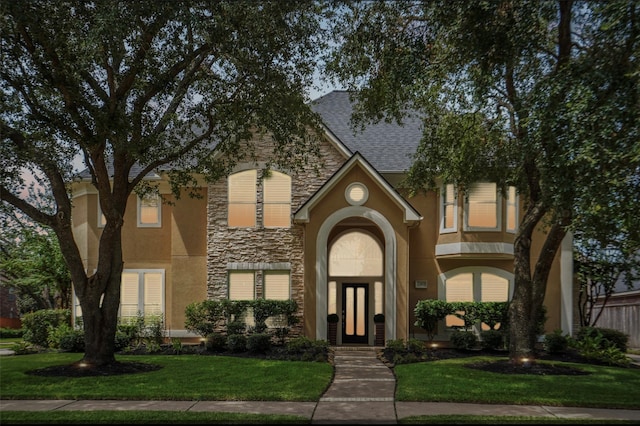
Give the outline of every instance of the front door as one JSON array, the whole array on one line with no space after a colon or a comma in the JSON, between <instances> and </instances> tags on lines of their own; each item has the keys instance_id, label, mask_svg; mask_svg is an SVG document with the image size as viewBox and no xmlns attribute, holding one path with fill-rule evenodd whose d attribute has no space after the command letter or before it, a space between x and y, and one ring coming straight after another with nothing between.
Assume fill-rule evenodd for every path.
<instances>
[{"instance_id":1,"label":"front door","mask_svg":"<svg viewBox=\"0 0 640 426\"><path fill-rule=\"evenodd\" d=\"M343 284L342 289L342 344L359 343L368 344L368 284L361 284Z\"/></svg>"}]
</instances>

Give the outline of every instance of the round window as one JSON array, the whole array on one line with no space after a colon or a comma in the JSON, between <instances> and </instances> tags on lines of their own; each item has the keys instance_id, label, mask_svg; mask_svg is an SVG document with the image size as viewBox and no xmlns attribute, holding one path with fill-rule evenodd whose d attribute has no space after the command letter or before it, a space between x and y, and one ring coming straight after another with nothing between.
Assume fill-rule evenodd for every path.
<instances>
[{"instance_id":1,"label":"round window","mask_svg":"<svg viewBox=\"0 0 640 426\"><path fill-rule=\"evenodd\" d=\"M357 182L351 184L346 188L345 195L347 200L349 204L354 205L362 205L367 201L368 197L368 192L367 188L362 184Z\"/></svg>"}]
</instances>

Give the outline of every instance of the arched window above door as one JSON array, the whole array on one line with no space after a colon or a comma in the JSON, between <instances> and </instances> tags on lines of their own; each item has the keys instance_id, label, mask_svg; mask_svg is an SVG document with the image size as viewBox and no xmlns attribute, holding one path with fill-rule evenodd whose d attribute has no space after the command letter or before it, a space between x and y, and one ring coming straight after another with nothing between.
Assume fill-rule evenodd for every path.
<instances>
[{"instance_id":1,"label":"arched window above door","mask_svg":"<svg viewBox=\"0 0 640 426\"><path fill-rule=\"evenodd\" d=\"M383 275L383 252L377 240L369 234L361 231L349 231L339 236L330 247L328 271L329 276L342 276L347 277L364 276L375 277Z\"/></svg>"}]
</instances>

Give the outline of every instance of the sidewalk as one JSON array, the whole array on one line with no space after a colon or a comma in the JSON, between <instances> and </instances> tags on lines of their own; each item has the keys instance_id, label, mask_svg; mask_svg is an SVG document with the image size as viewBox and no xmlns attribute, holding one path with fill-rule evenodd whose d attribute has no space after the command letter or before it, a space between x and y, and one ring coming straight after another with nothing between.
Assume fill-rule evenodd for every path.
<instances>
[{"instance_id":1,"label":"sidewalk","mask_svg":"<svg viewBox=\"0 0 640 426\"><path fill-rule=\"evenodd\" d=\"M591 419L610 419L640 421L640 410L628 410L570 407L452 403L416 402L395 402L395 378L392 371L378 359L374 348L369 347L345 348L335 348L334 358L335 376L330 386L318 402L238 401L133 401L99 400L0 400L0 411L75 411L86 410L143 411L176 410L180 411L241 412L261 414L284 414L300 416L310 420L312 424L396 424L398 420L409 416L430 415L536 416L543 418ZM636 362L640 362L640 356L636 358Z\"/></svg>"}]
</instances>

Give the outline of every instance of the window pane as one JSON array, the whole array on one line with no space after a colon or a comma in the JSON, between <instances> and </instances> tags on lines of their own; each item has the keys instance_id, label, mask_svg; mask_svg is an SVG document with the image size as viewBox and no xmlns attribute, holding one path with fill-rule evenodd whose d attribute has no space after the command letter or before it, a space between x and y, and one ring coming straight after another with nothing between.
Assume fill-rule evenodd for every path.
<instances>
[{"instance_id":1,"label":"window pane","mask_svg":"<svg viewBox=\"0 0 640 426\"><path fill-rule=\"evenodd\" d=\"M254 300L254 272L229 272L229 300Z\"/></svg>"},{"instance_id":2,"label":"window pane","mask_svg":"<svg viewBox=\"0 0 640 426\"><path fill-rule=\"evenodd\" d=\"M481 302L503 302L508 300L508 294L509 282L508 280L493 274L487 273L481 273Z\"/></svg>"},{"instance_id":3,"label":"window pane","mask_svg":"<svg viewBox=\"0 0 640 426\"><path fill-rule=\"evenodd\" d=\"M290 298L289 281L289 272L269 272L264 274L264 293L265 299L283 300L287 300Z\"/></svg>"},{"instance_id":4,"label":"window pane","mask_svg":"<svg viewBox=\"0 0 640 426\"><path fill-rule=\"evenodd\" d=\"M244 202L245 203L256 203L256 182L257 170L248 170L229 175L229 202L234 203Z\"/></svg>"},{"instance_id":5,"label":"window pane","mask_svg":"<svg viewBox=\"0 0 640 426\"><path fill-rule=\"evenodd\" d=\"M443 215L443 229L449 230L455 228L455 210L456 197L455 188L453 184L448 184L443 187L442 201L443 205L442 213Z\"/></svg>"},{"instance_id":6,"label":"window pane","mask_svg":"<svg viewBox=\"0 0 640 426\"><path fill-rule=\"evenodd\" d=\"M358 185L355 185L349 189L349 198L355 202L359 202L363 200L365 195L365 191L362 187Z\"/></svg>"},{"instance_id":7,"label":"window pane","mask_svg":"<svg viewBox=\"0 0 640 426\"><path fill-rule=\"evenodd\" d=\"M140 199L139 219L139 223L148 225L151 224L160 224L160 214L161 204L159 196L155 194L149 194Z\"/></svg>"},{"instance_id":8,"label":"window pane","mask_svg":"<svg viewBox=\"0 0 640 426\"><path fill-rule=\"evenodd\" d=\"M446 205L444 209L444 226L447 230L454 227L454 206L452 205Z\"/></svg>"},{"instance_id":9,"label":"window pane","mask_svg":"<svg viewBox=\"0 0 640 426\"><path fill-rule=\"evenodd\" d=\"M158 315L162 314L162 274L158 273L144 273L144 315Z\"/></svg>"},{"instance_id":10,"label":"window pane","mask_svg":"<svg viewBox=\"0 0 640 426\"><path fill-rule=\"evenodd\" d=\"M264 190L264 199L265 203L290 203L291 197L291 178L283 173L273 171L271 175L263 180Z\"/></svg>"},{"instance_id":11,"label":"window pane","mask_svg":"<svg viewBox=\"0 0 640 426\"><path fill-rule=\"evenodd\" d=\"M271 175L263 180L264 196L264 207L263 212L264 216L263 223L265 227L290 227L291 205L291 178L283 173L273 171Z\"/></svg>"},{"instance_id":12,"label":"window pane","mask_svg":"<svg viewBox=\"0 0 640 426\"><path fill-rule=\"evenodd\" d=\"M257 170L248 170L228 176L228 225L246 227L255 226L256 208L256 182Z\"/></svg>"},{"instance_id":13,"label":"window pane","mask_svg":"<svg viewBox=\"0 0 640 426\"><path fill-rule=\"evenodd\" d=\"M336 281L330 281L328 284L328 314L338 313L337 312L337 285Z\"/></svg>"},{"instance_id":14,"label":"window pane","mask_svg":"<svg viewBox=\"0 0 640 426\"><path fill-rule=\"evenodd\" d=\"M374 284L375 288L375 292L374 296L375 300L375 314L379 313L384 314L384 300L383 287L383 283L377 280Z\"/></svg>"},{"instance_id":15,"label":"window pane","mask_svg":"<svg viewBox=\"0 0 640 426\"><path fill-rule=\"evenodd\" d=\"M248 227L255 226L256 221L255 208L255 204L229 204L229 209L228 226L243 227Z\"/></svg>"},{"instance_id":16,"label":"window pane","mask_svg":"<svg viewBox=\"0 0 640 426\"><path fill-rule=\"evenodd\" d=\"M291 208L290 204L264 204L264 227L290 227Z\"/></svg>"},{"instance_id":17,"label":"window pane","mask_svg":"<svg viewBox=\"0 0 640 426\"><path fill-rule=\"evenodd\" d=\"M381 248L374 238L367 234L360 232L350 232L339 237L332 246L330 251L329 268L329 275L334 276L383 276L383 257Z\"/></svg>"},{"instance_id":18,"label":"window pane","mask_svg":"<svg viewBox=\"0 0 640 426\"><path fill-rule=\"evenodd\" d=\"M497 188L495 183L477 183L472 186L469 192L468 201L468 226L474 227L497 228Z\"/></svg>"},{"instance_id":19,"label":"window pane","mask_svg":"<svg viewBox=\"0 0 640 426\"><path fill-rule=\"evenodd\" d=\"M136 317L139 310L138 300L139 301L139 273L122 273L121 292L121 296L120 317Z\"/></svg>"},{"instance_id":20,"label":"window pane","mask_svg":"<svg viewBox=\"0 0 640 426\"><path fill-rule=\"evenodd\" d=\"M345 330L346 334L350 336L354 334L355 324L355 313L353 308L354 306L354 287L348 287L345 292L346 303L345 316L344 320L345 322Z\"/></svg>"},{"instance_id":21,"label":"window pane","mask_svg":"<svg viewBox=\"0 0 640 426\"><path fill-rule=\"evenodd\" d=\"M473 301L473 273L463 273L447 279L445 286L445 296L447 302L460 302ZM457 326L464 326L464 322L459 318L454 315L448 315L446 318L446 324L448 327Z\"/></svg>"},{"instance_id":22,"label":"window pane","mask_svg":"<svg viewBox=\"0 0 640 426\"><path fill-rule=\"evenodd\" d=\"M365 323L366 319L365 312L365 289L359 286L356 290L357 315L356 322L356 336L365 336Z\"/></svg>"},{"instance_id":23,"label":"window pane","mask_svg":"<svg viewBox=\"0 0 640 426\"><path fill-rule=\"evenodd\" d=\"M507 192L507 230L513 231L516 230L517 210L516 205L517 196L515 188L516 187L510 186Z\"/></svg>"}]
</instances>

